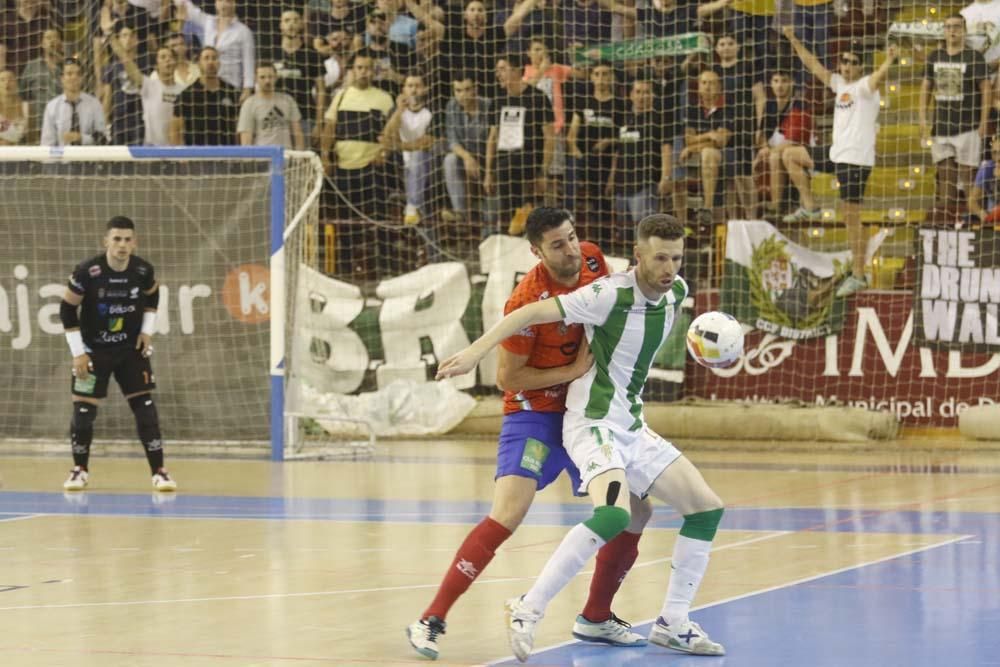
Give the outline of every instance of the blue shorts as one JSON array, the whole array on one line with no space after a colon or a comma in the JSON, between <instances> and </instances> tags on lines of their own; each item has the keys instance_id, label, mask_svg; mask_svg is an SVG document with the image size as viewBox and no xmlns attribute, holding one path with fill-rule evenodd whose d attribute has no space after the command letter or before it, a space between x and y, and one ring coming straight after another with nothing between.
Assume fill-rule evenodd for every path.
<instances>
[{"instance_id":1,"label":"blue shorts","mask_svg":"<svg viewBox=\"0 0 1000 667\"><path fill-rule=\"evenodd\" d=\"M503 416L498 445L496 478L512 475L536 479L537 490L541 490L550 484L565 470L569 476L574 495L585 495L577 491L581 484L580 473L569 457L562 444L562 433L563 413L521 411Z\"/></svg>"}]
</instances>

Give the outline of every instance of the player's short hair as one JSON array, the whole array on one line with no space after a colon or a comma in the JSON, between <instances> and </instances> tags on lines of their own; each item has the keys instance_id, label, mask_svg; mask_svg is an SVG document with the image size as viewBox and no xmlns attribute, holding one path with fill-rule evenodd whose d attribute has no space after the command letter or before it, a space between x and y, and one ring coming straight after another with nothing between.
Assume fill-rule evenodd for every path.
<instances>
[{"instance_id":1,"label":"player's short hair","mask_svg":"<svg viewBox=\"0 0 1000 667\"><path fill-rule=\"evenodd\" d=\"M567 209L543 206L533 209L526 219L525 234L532 246L539 247L543 241L544 232L559 227L568 221L573 222L573 216Z\"/></svg>"},{"instance_id":2,"label":"player's short hair","mask_svg":"<svg viewBox=\"0 0 1000 667\"><path fill-rule=\"evenodd\" d=\"M264 60L256 63L255 70L258 70L268 68L276 71L276 66L274 62L269 60Z\"/></svg>"},{"instance_id":3,"label":"player's short hair","mask_svg":"<svg viewBox=\"0 0 1000 667\"><path fill-rule=\"evenodd\" d=\"M106 226L106 230L117 229L122 229L135 230L135 223L130 218L123 216L113 216L108 222Z\"/></svg>"},{"instance_id":4,"label":"player's short hair","mask_svg":"<svg viewBox=\"0 0 1000 667\"><path fill-rule=\"evenodd\" d=\"M685 238L685 229L678 219L671 215L667 214L653 214L644 218L638 223L636 236L638 241L645 241L654 236L666 240L675 240Z\"/></svg>"},{"instance_id":5,"label":"player's short hair","mask_svg":"<svg viewBox=\"0 0 1000 667\"><path fill-rule=\"evenodd\" d=\"M967 28L967 20L962 14L957 12L954 12L949 15L945 17L944 22L954 19L961 20L963 25L963 28Z\"/></svg>"}]
</instances>

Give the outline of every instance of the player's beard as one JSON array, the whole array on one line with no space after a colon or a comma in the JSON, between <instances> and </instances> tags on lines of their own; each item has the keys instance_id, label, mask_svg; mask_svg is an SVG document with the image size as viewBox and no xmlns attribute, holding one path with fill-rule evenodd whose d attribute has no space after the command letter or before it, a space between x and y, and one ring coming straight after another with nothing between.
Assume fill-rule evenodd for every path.
<instances>
[{"instance_id":1,"label":"player's beard","mask_svg":"<svg viewBox=\"0 0 1000 667\"><path fill-rule=\"evenodd\" d=\"M570 259L565 260L561 265L554 267L554 272L557 278L562 279L570 279L574 277L580 272L582 264L582 257L578 255Z\"/></svg>"}]
</instances>

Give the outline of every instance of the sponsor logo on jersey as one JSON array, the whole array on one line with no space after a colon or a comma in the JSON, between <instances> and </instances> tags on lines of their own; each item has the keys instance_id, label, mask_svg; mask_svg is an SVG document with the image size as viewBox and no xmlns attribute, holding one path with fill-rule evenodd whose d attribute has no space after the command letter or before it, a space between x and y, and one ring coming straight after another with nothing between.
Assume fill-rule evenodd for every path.
<instances>
[{"instance_id":1,"label":"sponsor logo on jersey","mask_svg":"<svg viewBox=\"0 0 1000 667\"><path fill-rule=\"evenodd\" d=\"M539 296L539 300L544 300L550 297L550 292L546 290L546 291L541 292Z\"/></svg>"},{"instance_id":2,"label":"sponsor logo on jersey","mask_svg":"<svg viewBox=\"0 0 1000 667\"><path fill-rule=\"evenodd\" d=\"M139 291L139 287L133 287L129 292L129 298L132 299L137 299L138 297Z\"/></svg>"},{"instance_id":3,"label":"sponsor logo on jersey","mask_svg":"<svg viewBox=\"0 0 1000 667\"><path fill-rule=\"evenodd\" d=\"M128 282L128 278L108 278L108 282L112 284L127 284Z\"/></svg>"},{"instance_id":4,"label":"sponsor logo on jersey","mask_svg":"<svg viewBox=\"0 0 1000 667\"><path fill-rule=\"evenodd\" d=\"M592 272L597 272L599 269L599 263L596 257L589 256L585 259L588 269Z\"/></svg>"},{"instance_id":5,"label":"sponsor logo on jersey","mask_svg":"<svg viewBox=\"0 0 1000 667\"><path fill-rule=\"evenodd\" d=\"M124 318L120 317L115 318L109 318L108 323L107 330L110 332L119 332L123 329L124 323Z\"/></svg>"},{"instance_id":6,"label":"sponsor logo on jersey","mask_svg":"<svg viewBox=\"0 0 1000 667\"><path fill-rule=\"evenodd\" d=\"M103 299L104 298L106 294L106 290L103 288L99 288L97 292L97 295L99 299Z\"/></svg>"},{"instance_id":7,"label":"sponsor logo on jersey","mask_svg":"<svg viewBox=\"0 0 1000 667\"><path fill-rule=\"evenodd\" d=\"M130 305L116 304L111 304L106 307L107 313L114 315L123 315L135 312L136 310L136 306L131 304Z\"/></svg>"},{"instance_id":8,"label":"sponsor logo on jersey","mask_svg":"<svg viewBox=\"0 0 1000 667\"><path fill-rule=\"evenodd\" d=\"M100 265L92 265L88 270L88 272L91 277L96 277L101 275L102 271Z\"/></svg>"},{"instance_id":9,"label":"sponsor logo on jersey","mask_svg":"<svg viewBox=\"0 0 1000 667\"><path fill-rule=\"evenodd\" d=\"M103 330L98 333L97 339L104 343L112 344L124 342L128 338L128 333L109 333Z\"/></svg>"},{"instance_id":10,"label":"sponsor logo on jersey","mask_svg":"<svg viewBox=\"0 0 1000 667\"><path fill-rule=\"evenodd\" d=\"M74 277L70 274L69 281L70 285L75 288L80 290L84 289L82 285L76 281Z\"/></svg>"},{"instance_id":11,"label":"sponsor logo on jersey","mask_svg":"<svg viewBox=\"0 0 1000 667\"><path fill-rule=\"evenodd\" d=\"M136 273L139 275L145 275L149 272L148 271L147 267L140 265L135 268Z\"/></svg>"}]
</instances>

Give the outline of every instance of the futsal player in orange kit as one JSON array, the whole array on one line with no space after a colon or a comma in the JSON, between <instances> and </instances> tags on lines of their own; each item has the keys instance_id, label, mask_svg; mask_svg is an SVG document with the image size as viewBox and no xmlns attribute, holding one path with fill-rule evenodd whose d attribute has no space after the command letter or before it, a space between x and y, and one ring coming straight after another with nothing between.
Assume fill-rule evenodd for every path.
<instances>
[{"instance_id":1,"label":"futsal player in orange kit","mask_svg":"<svg viewBox=\"0 0 1000 667\"><path fill-rule=\"evenodd\" d=\"M438 658L438 636L445 634L445 618L451 607L488 565L501 545L520 525L537 492L547 486L566 470L576 495L581 475L562 446L562 423L568 383L586 372L594 361L585 345L582 326L559 322L530 327L505 340L499 349L498 385L504 390L504 414L498 446L495 494L491 511L466 537L449 567L433 601L406 632L415 651L430 659ZM534 209L527 219L525 234L539 263L524 277L505 304L505 314L526 304L570 292L608 274L605 258L596 244L578 241L570 213L563 209L543 207ZM647 639L629 630L630 625L610 612L611 601L638 554L637 545L641 532L653 512L649 500L632 497L630 527L599 550L588 601L574 624L573 635L581 640L620 646L643 646Z\"/></svg>"}]
</instances>

